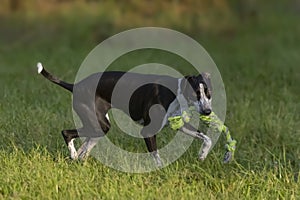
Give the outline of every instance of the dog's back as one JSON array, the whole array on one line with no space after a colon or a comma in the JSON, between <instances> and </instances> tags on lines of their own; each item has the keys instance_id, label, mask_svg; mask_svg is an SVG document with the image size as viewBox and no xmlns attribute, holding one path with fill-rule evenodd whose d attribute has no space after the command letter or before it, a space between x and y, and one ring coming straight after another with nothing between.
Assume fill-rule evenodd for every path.
<instances>
[{"instance_id":1,"label":"dog's back","mask_svg":"<svg viewBox=\"0 0 300 200\"><path fill-rule=\"evenodd\" d=\"M138 121L142 120L149 124L150 120L149 116L149 110L154 104L159 104L167 111L169 104L176 98L177 83L177 79L169 76L154 75L150 75L127 72L113 71L104 72L93 74L74 85L73 100L80 101L75 104L90 102L92 106L92 101L96 98L101 98L101 104L104 101L112 107L120 109L130 116L134 121Z\"/></svg>"}]
</instances>

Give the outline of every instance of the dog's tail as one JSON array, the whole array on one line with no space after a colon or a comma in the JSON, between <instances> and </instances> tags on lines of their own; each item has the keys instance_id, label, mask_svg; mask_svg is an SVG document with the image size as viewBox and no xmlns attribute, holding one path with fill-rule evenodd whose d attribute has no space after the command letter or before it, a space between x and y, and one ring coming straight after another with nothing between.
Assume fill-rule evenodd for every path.
<instances>
[{"instance_id":1,"label":"dog's tail","mask_svg":"<svg viewBox=\"0 0 300 200\"><path fill-rule=\"evenodd\" d=\"M41 74L46 78L52 82L72 92L73 92L73 90L74 84L67 83L61 80L54 76L44 69L44 68L40 62L38 64L37 62L38 73Z\"/></svg>"}]
</instances>

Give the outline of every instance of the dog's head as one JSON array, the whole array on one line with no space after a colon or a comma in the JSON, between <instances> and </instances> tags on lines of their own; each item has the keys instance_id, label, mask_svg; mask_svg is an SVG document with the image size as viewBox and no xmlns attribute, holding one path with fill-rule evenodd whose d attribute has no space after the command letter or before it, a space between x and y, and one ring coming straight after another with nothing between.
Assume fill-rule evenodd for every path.
<instances>
[{"instance_id":1,"label":"dog's head","mask_svg":"<svg viewBox=\"0 0 300 200\"><path fill-rule=\"evenodd\" d=\"M187 76L183 79L182 84L182 92L185 97L187 100L189 105L194 105L199 113L201 114L208 115L212 112L212 104L211 106L212 98L212 87L211 83L210 74L208 73L202 73L197 76Z\"/></svg>"}]
</instances>

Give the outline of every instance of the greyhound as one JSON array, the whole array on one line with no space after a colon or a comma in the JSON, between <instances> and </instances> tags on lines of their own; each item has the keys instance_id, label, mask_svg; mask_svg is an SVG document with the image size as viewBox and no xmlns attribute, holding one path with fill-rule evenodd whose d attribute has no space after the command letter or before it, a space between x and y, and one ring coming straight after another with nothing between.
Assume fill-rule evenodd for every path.
<instances>
[{"instance_id":1,"label":"greyhound","mask_svg":"<svg viewBox=\"0 0 300 200\"><path fill-rule=\"evenodd\" d=\"M74 110L78 115L82 123L82 128L77 129L63 130L62 134L70 152L71 159L84 158L88 155L99 139L107 133L111 126L107 113L112 108L116 108L125 112L134 121L144 126L141 131L148 150L153 157L158 167L163 165L157 149L156 139L156 135L164 126L168 124L168 117L184 107L181 105L191 106L195 106L197 111L203 115L209 115L212 111L211 103L212 99L212 87L209 73L202 73L196 76L186 76L182 78L176 78L169 76L143 74L115 71L109 71L96 73L89 76L75 84L68 83L61 80L51 74L43 67L41 63L37 63L38 73L43 75L47 79L56 84L73 93L73 106ZM199 159L204 160L208 154L212 144L211 139L206 135L195 128L189 123L186 123L179 129L184 133L198 139L203 140L203 147L199 154ZM115 90L120 99L129 94L131 94L128 102L120 101L112 102ZM86 139L77 151L74 145L74 139L79 137L85 137ZM158 122L151 129L147 128L152 122L150 120ZM155 120L151 120L154 115Z\"/></svg>"}]
</instances>

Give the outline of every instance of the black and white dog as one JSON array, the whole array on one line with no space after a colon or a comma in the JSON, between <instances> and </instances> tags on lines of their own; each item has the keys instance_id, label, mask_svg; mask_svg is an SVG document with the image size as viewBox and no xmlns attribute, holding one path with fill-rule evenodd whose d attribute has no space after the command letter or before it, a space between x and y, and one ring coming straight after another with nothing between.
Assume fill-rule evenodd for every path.
<instances>
[{"instance_id":1,"label":"black and white dog","mask_svg":"<svg viewBox=\"0 0 300 200\"><path fill-rule=\"evenodd\" d=\"M212 89L209 73L203 73L196 76L186 76L183 78L176 78L168 76L156 75L149 75L133 73L113 71L92 74L78 83L74 84L67 83L55 77L45 70L40 62L38 65L38 73L42 74L47 79L73 93L73 106L74 110L78 115L82 123L83 127L79 129L63 130L62 134L67 145L72 159L83 158L87 156L98 140L108 132L110 128L110 122L107 113L112 108L120 109L130 116L132 120L143 125L141 133L145 141L148 150L154 158L158 166L163 165L157 150L156 139L156 133L160 131L162 127L167 124L169 116L181 109L182 100L188 106L195 106L199 114L208 115L212 112L211 104L212 98ZM183 133L204 141L202 151L198 154L201 160L205 159L212 144L211 139L186 122L180 129ZM76 151L73 141L80 136L86 138L81 147ZM118 101L112 102L114 93L117 93L117 100L129 94L131 95L128 101ZM156 125L152 125L152 121L156 121ZM151 119L155 115L155 120ZM152 126L149 130L150 123Z\"/></svg>"}]
</instances>

